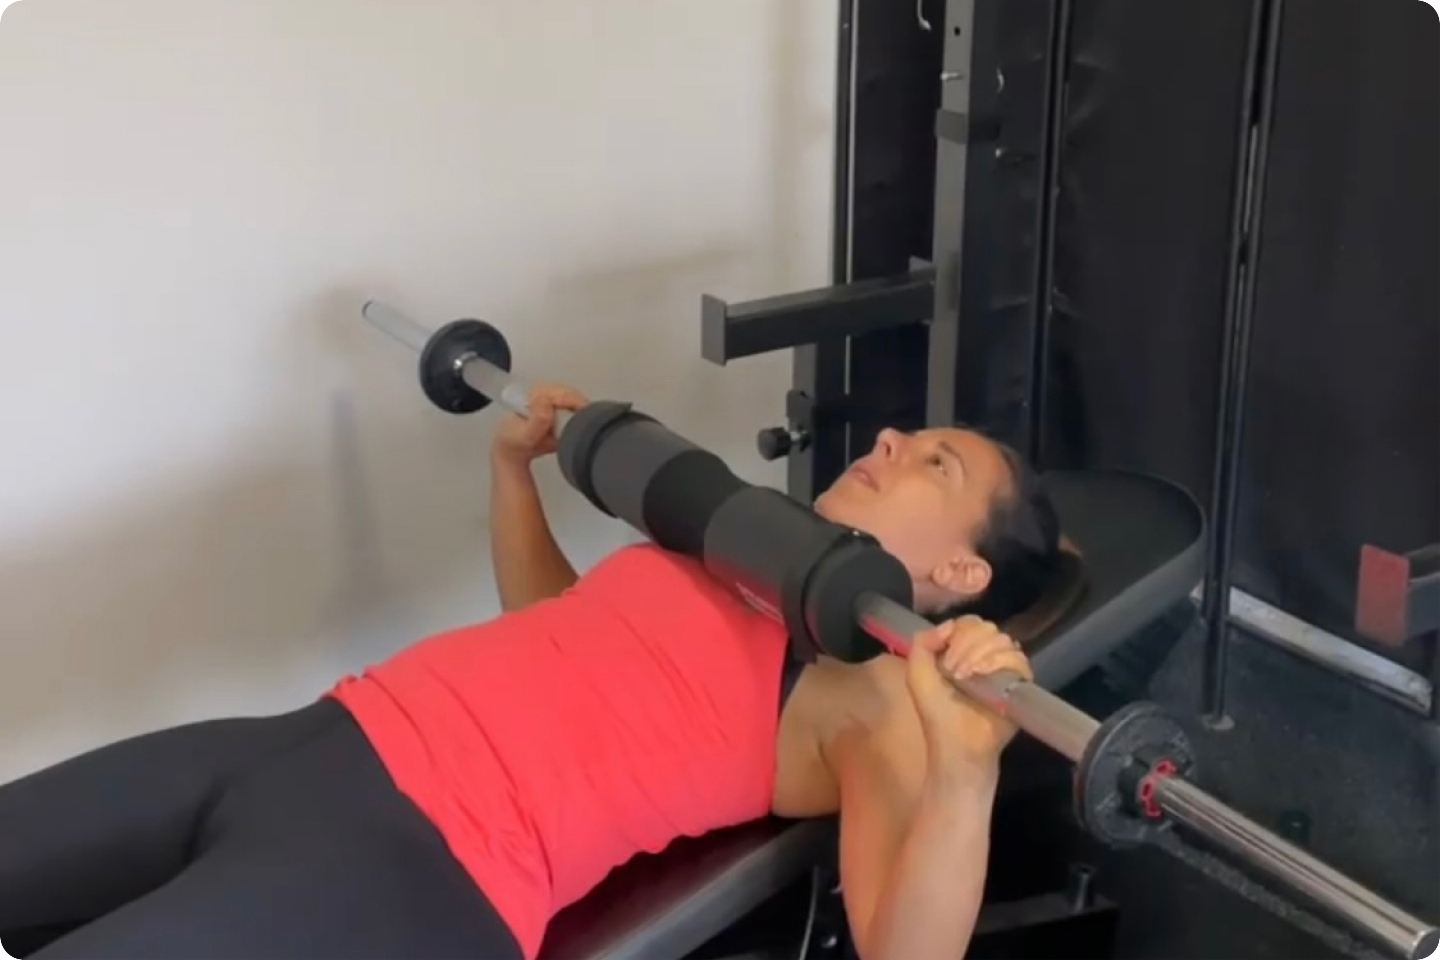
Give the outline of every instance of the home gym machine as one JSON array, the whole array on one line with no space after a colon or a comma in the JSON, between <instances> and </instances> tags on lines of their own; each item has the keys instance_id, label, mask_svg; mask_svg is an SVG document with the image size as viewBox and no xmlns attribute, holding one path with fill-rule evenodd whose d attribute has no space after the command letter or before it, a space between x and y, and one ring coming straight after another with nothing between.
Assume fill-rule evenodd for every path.
<instances>
[{"instance_id":1,"label":"home gym machine","mask_svg":"<svg viewBox=\"0 0 1440 960\"><path fill-rule=\"evenodd\" d=\"M785 624L797 654L808 662L822 653L848 661L866 660L887 650L903 655L915 635L931 626L910 609L910 580L903 567L863 533L831 523L780 492L741 481L722 461L626 404L599 400L558 421L558 461L566 480L600 510L623 521L667 549L693 556L755 609ZM1134 704L1100 723L1039 686L1008 673L953 682L961 692L1011 719L1019 728L1075 765L1075 815L1092 835L1115 847L1155 844L1225 882L1249 883L1209 850L1216 850L1316 909L1314 913L1274 897L1276 907L1352 953L1423 960L1440 946L1440 932L1212 797L1194 784L1196 759L1183 728L1153 704ZM435 405L450 413L474 413L494 402L525 416L527 391L510 377L510 349L496 327L478 320L455 321L430 334L387 305L372 301L362 309L366 320L419 353L420 386Z\"/></svg>"},{"instance_id":2,"label":"home gym machine","mask_svg":"<svg viewBox=\"0 0 1440 960\"><path fill-rule=\"evenodd\" d=\"M1440 353L1440 290L1432 269L1440 250L1435 19L1426 5L1404 0L924 0L838 0L832 286L744 304L702 299L702 356L715 364L793 348L794 386L758 438L762 457L786 459L790 497L807 504L888 426L981 423L1041 467L1065 529L1085 554L1081 599L1028 646L1038 685L1076 703L1088 677L1122 680L1120 702L1086 706L1093 716L1140 732L1112 764L1077 762L1023 737L1007 751L986 893L971 957L1368 956L1397 953L1275 874L1270 849L1241 853L1160 807L1160 790L1134 799L1147 740L1162 741L1173 759L1203 754L1206 786L1297 847L1423 916L1440 916L1435 856L1440 762L1435 543L1440 541L1433 358ZM625 865L551 924L540 960L852 959L835 866L835 822L770 819L689 839ZM1149 831L1137 853L1092 846L1075 826L1114 833L1077 799L1111 798L1118 823ZM755 577L793 623L823 594L775 584L773 568ZM661 526L617 489L616 513ZM751 935L795 917L785 944ZM850 617L842 642L875 648ZM438 364L464 405L450 356ZM422 351L432 338L410 326L411 346ZM707 547L695 516L683 535ZM1185 720L1187 752L1168 725Z\"/></svg>"},{"instance_id":3,"label":"home gym machine","mask_svg":"<svg viewBox=\"0 0 1440 960\"><path fill-rule=\"evenodd\" d=\"M1440 917L1440 498L1440 386L1433 373L1440 348L1440 86L1434 83L1440 26L1427 4L1402 0L935 0L840 3L832 287L742 304L705 300L704 355L718 363L794 346L794 380L763 450L786 453L791 495L811 499L886 426L975 423L1026 453L1050 484L1066 528L1086 552L1088 598L1112 581L1112 563L1154 549L1170 510L1145 514L1072 495L1071 479L1105 467L1167 479L1207 504L1201 559L1177 604L1152 603L1124 629L1068 647L1087 673L1052 669L1054 648L1074 641L1067 628L1032 657L1047 686L1099 716L1135 697L1158 701L1186 722L1210 788L1281 834L1423 916ZM1065 817L1066 771L1011 750L999 803L985 911L1012 940L978 956L1057 955L1093 938L1093 957L1344 956L1256 903L1247 887L1214 882L1161 856L1116 857L1087 846ZM1074 865L1111 903L1069 918L1066 871ZM1113 913L1112 943L1092 920Z\"/></svg>"}]
</instances>

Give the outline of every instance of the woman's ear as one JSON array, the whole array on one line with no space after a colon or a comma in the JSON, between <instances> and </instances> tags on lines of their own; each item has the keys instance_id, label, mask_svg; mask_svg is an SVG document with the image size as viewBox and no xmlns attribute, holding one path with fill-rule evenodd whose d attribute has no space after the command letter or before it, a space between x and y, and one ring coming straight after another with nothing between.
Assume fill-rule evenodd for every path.
<instances>
[{"instance_id":1,"label":"woman's ear","mask_svg":"<svg viewBox=\"0 0 1440 960\"><path fill-rule=\"evenodd\" d=\"M992 568L988 562L977 556L972 556L962 563L960 569L960 589L968 597L977 597L984 593L989 587L993 576Z\"/></svg>"},{"instance_id":2,"label":"woman's ear","mask_svg":"<svg viewBox=\"0 0 1440 960\"><path fill-rule=\"evenodd\" d=\"M937 570L932 575L932 580L937 586L961 600L971 600L981 595L989 588L993 575L993 570L988 562L976 554L966 554L955 558Z\"/></svg>"}]
</instances>

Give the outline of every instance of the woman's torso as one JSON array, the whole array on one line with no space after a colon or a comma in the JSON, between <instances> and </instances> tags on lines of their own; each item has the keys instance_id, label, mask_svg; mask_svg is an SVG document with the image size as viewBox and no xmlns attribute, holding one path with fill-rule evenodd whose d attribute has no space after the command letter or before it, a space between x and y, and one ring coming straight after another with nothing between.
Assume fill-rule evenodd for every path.
<instances>
[{"instance_id":1,"label":"woman's torso","mask_svg":"<svg viewBox=\"0 0 1440 960\"><path fill-rule=\"evenodd\" d=\"M773 796L785 631L719 586L693 561L644 545L622 549L602 562L566 594L486 623L435 636L336 686L332 693L354 714L399 786L426 813L506 920L529 956L535 956L550 916L592 889L609 871L638 852L657 852L679 836L694 835L766 815Z\"/></svg>"}]
</instances>

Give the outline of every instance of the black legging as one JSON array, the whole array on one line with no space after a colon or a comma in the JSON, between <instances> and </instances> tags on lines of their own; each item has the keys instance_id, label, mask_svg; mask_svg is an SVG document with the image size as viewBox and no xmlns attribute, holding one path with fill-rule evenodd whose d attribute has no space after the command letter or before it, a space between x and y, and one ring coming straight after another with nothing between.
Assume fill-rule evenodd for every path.
<instances>
[{"instance_id":1,"label":"black legging","mask_svg":"<svg viewBox=\"0 0 1440 960\"><path fill-rule=\"evenodd\" d=\"M277 717L204 722L130 739L86 754L0 788L0 943L21 931L57 927L71 930L33 954L36 959L180 960L295 958L338 960L367 957L507 960L521 955L510 932L452 855L431 823L398 791L347 710L324 699L301 711Z\"/></svg>"}]
</instances>

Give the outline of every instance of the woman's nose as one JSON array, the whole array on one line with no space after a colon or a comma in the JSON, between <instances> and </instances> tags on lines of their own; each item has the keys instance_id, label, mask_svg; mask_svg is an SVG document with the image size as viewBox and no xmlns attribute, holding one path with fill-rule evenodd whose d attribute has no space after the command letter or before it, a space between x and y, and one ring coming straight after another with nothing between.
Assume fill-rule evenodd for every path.
<instances>
[{"instance_id":1,"label":"woman's nose","mask_svg":"<svg viewBox=\"0 0 1440 960\"><path fill-rule=\"evenodd\" d=\"M877 435L875 450L880 457L886 460L892 460L898 458L901 448L901 434L892 428L884 428Z\"/></svg>"}]
</instances>

